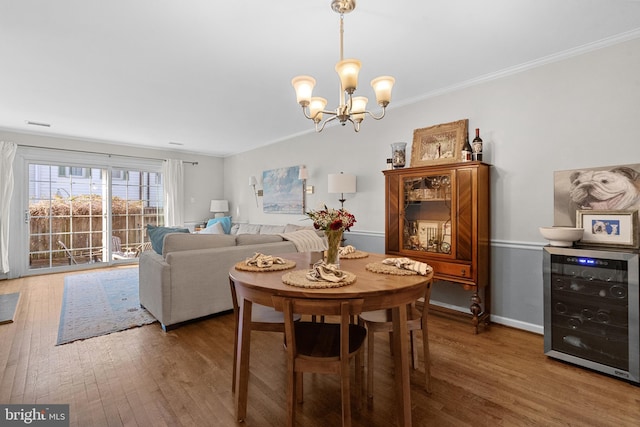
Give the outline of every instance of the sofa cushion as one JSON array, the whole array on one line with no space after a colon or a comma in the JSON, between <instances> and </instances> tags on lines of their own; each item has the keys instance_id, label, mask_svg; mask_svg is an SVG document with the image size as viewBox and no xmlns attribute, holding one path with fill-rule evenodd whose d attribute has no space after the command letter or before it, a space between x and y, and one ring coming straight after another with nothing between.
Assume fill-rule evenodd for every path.
<instances>
[{"instance_id":1,"label":"sofa cushion","mask_svg":"<svg viewBox=\"0 0 640 427\"><path fill-rule=\"evenodd\" d=\"M307 229L314 230L314 228L312 225L306 226L299 225L293 224L287 224L282 232L286 233L290 233L295 231Z\"/></svg>"},{"instance_id":2,"label":"sofa cushion","mask_svg":"<svg viewBox=\"0 0 640 427\"><path fill-rule=\"evenodd\" d=\"M283 233L285 229L285 226L281 225L261 225L259 234L274 234Z\"/></svg>"},{"instance_id":3,"label":"sofa cushion","mask_svg":"<svg viewBox=\"0 0 640 427\"><path fill-rule=\"evenodd\" d=\"M221 222L216 222L211 225L200 231L196 232L198 234L227 234L229 233L225 233L223 226Z\"/></svg>"},{"instance_id":4,"label":"sofa cushion","mask_svg":"<svg viewBox=\"0 0 640 427\"><path fill-rule=\"evenodd\" d=\"M177 227L160 227L149 224L147 224L147 233L150 239L153 249L159 254L163 254L163 244L164 238L167 234L174 233L189 233L189 229L185 228Z\"/></svg>"},{"instance_id":5,"label":"sofa cushion","mask_svg":"<svg viewBox=\"0 0 640 427\"><path fill-rule=\"evenodd\" d=\"M261 226L262 225L256 224L246 224L242 223L244 224L239 224L239 228L238 229L237 234L259 234Z\"/></svg>"},{"instance_id":6,"label":"sofa cushion","mask_svg":"<svg viewBox=\"0 0 640 427\"><path fill-rule=\"evenodd\" d=\"M162 256L166 256L167 253L191 250L196 250L234 246L236 245L236 236L223 234L197 234L170 234L165 238Z\"/></svg>"},{"instance_id":7,"label":"sofa cushion","mask_svg":"<svg viewBox=\"0 0 640 427\"><path fill-rule=\"evenodd\" d=\"M225 216L227 217L222 217L209 219L206 226L207 228L212 225L219 222L222 224L224 231L225 234L229 234L231 230L232 221L230 216Z\"/></svg>"},{"instance_id":8,"label":"sofa cushion","mask_svg":"<svg viewBox=\"0 0 640 427\"><path fill-rule=\"evenodd\" d=\"M283 238L276 234L238 234L236 237L236 243L238 246L245 245L251 245L258 244L271 243L282 242Z\"/></svg>"}]
</instances>

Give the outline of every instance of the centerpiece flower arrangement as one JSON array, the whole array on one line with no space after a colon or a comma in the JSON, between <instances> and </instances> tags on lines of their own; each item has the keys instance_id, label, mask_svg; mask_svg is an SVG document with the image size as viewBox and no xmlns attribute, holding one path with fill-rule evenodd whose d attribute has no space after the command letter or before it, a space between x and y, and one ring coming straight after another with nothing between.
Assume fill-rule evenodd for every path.
<instances>
[{"instance_id":1,"label":"centerpiece flower arrangement","mask_svg":"<svg viewBox=\"0 0 640 427\"><path fill-rule=\"evenodd\" d=\"M314 228L318 230L323 230L327 238L328 244L326 262L329 264L338 264L338 252L344 230L349 231L356 221L355 216L343 208L338 209L328 208L325 204L324 209L310 211L305 214L313 221Z\"/></svg>"}]
</instances>

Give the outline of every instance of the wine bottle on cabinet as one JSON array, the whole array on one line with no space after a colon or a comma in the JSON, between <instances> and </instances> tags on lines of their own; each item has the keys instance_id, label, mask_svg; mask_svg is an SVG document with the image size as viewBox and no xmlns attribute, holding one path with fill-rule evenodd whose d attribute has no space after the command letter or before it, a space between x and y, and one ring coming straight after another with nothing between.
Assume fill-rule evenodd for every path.
<instances>
[{"instance_id":1,"label":"wine bottle on cabinet","mask_svg":"<svg viewBox=\"0 0 640 427\"><path fill-rule=\"evenodd\" d=\"M472 142L472 160L477 161L482 161L483 140L480 137L479 132L479 128L475 128L475 137Z\"/></svg>"},{"instance_id":2,"label":"wine bottle on cabinet","mask_svg":"<svg viewBox=\"0 0 640 427\"><path fill-rule=\"evenodd\" d=\"M466 137L465 142L462 148L461 153L461 161L465 162L473 160L472 159L472 148L470 144L469 143L469 138L467 133Z\"/></svg>"}]
</instances>

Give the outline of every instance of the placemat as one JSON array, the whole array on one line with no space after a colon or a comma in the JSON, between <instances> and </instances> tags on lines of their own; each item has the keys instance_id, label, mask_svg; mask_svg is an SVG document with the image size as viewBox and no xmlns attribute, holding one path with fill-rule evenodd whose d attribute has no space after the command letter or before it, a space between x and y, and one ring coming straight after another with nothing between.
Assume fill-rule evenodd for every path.
<instances>
[{"instance_id":1,"label":"placemat","mask_svg":"<svg viewBox=\"0 0 640 427\"><path fill-rule=\"evenodd\" d=\"M370 263L365 266L366 270L376 273L402 276L405 275L417 275L418 273L414 271L399 268L394 265L390 265L384 264L380 262L376 262L374 263Z\"/></svg>"},{"instance_id":2,"label":"placemat","mask_svg":"<svg viewBox=\"0 0 640 427\"><path fill-rule=\"evenodd\" d=\"M285 284L297 287L308 288L334 288L349 285L356 281L356 275L352 273L344 271L346 277L340 282L317 281L313 281L306 278L306 276L309 270L298 270L287 273L282 276L282 280Z\"/></svg>"},{"instance_id":3,"label":"placemat","mask_svg":"<svg viewBox=\"0 0 640 427\"><path fill-rule=\"evenodd\" d=\"M247 265L244 261L236 263L235 266L236 270L255 272L265 272L285 270L293 268L296 266L296 262L291 260L285 260L285 264L274 264L268 267L260 267L252 265Z\"/></svg>"},{"instance_id":4,"label":"placemat","mask_svg":"<svg viewBox=\"0 0 640 427\"><path fill-rule=\"evenodd\" d=\"M345 255L340 255L339 259L356 259L365 258L369 256L370 255L366 252L357 250L356 251Z\"/></svg>"}]
</instances>

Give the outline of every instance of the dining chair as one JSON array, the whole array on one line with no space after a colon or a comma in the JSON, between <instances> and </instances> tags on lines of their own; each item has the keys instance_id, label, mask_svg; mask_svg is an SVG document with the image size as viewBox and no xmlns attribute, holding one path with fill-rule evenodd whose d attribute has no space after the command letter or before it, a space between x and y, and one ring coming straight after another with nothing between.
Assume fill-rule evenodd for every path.
<instances>
[{"instance_id":1,"label":"dining chair","mask_svg":"<svg viewBox=\"0 0 640 427\"><path fill-rule=\"evenodd\" d=\"M420 300L412 302L407 310L407 328L410 334L411 359L413 369L417 369L418 351L415 340L415 331L422 330L423 352L425 371L425 391L431 392L430 375L430 357L428 337L427 317L432 285L432 280L428 280L425 284L423 296ZM391 310L378 310L374 311L364 312L359 315L359 322L368 330L367 349L367 398L370 403L373 398L374 346L374 334L377 332L389 332L390 342L393 329L393 325L391 315ZM421 310L417 306L418 301L423 306Z\"/></svg>"},{"instance_id":2,"label":"dining chair","mask_svg":"<svg viewBox=\"0 0 640 427\"><path fill-rule=\"evenodd\" d=\"M252 304L251 331L281 332L283 335L285 331L284 320L284 314L270 307L254 303ZM237 360L238 338L239 318L240 312L234 282L230 279L230 287L231 291L235 325L233 357L232 388L232 392L235 392L236 382L236 366ZM298 321L302 316L296 315L294 320Z\"/></svg>"},{"instance_id":3,"label":"dining chair","mask_svg":"<svg viewBox=\"0 0 640 427\"><path fill-rule=\"evenodd\" d=\"M355 384L358 401L362 387L361 352L367 331L363 326L351 322L351 317L360 314L364 299L303 299L275 297L273 299L275 309L284 312L287 356L287 427L295 427L295 419L296 403L303 403L303 372L340 374L341 381L342 427L351 427L350 376L350 360L356 358L356 379ZM339 316L340 323L298 321L294 322L294 313L302 315L314 315Z\"/></svg>"}]
</instances>

